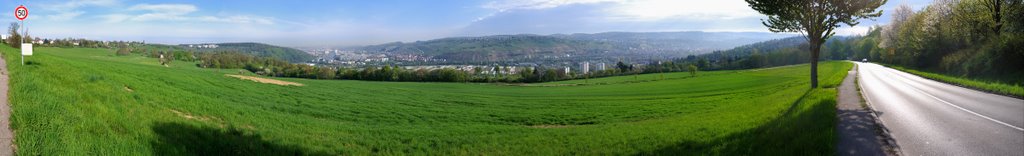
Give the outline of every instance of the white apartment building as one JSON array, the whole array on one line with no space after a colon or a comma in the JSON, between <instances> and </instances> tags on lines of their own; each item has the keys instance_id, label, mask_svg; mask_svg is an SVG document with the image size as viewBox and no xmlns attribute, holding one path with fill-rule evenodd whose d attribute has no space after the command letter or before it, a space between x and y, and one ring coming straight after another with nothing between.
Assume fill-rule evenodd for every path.
<instances>
[{"instance_id":1,"label":"white apartment building","mask_svg":"<svg viewBox=\"0 0 1024 156\"><path fill-rule=\"evenodd\" d=\"M590 66L589 62L583 62L581 65L581 70L583 74L588 74L589 72Z\"/></svg>"}]
</instances>

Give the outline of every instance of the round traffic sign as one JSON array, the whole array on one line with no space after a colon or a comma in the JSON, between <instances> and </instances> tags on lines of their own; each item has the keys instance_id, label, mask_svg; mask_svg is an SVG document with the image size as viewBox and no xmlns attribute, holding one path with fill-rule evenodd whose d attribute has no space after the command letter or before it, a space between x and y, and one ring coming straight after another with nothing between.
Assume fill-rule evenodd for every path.
<instances>
[{"instance_id":1,"label":"round traffic sign","mask_svg":"<svg viewBox=\"0 0 1024 156\"><path fill-rule=\"evenodd\" d=\"M27 18L28 14L28 9L22 5L21 5L17 7L14 13L15 17L19 20L23 20Z\"/></svg>"}]
</instances>

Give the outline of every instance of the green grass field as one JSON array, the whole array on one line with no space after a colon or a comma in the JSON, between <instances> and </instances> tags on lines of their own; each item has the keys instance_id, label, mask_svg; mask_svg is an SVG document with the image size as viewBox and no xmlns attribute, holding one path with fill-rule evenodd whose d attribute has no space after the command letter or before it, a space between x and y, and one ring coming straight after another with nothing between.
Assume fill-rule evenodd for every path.
<instances>
[{"instance_id":1,"label":"green grass field","mask_svg":"<svg viewBox=\"0 0 1024 156\"><path fill-rule=\"evenodd\" d=\"M224 74L238 74L239 70L200 69L190 62L172 62L170 67L159 66L156 59L133 56L114 56L110 49L89 49L36 48L35 56L26 57L29 65L20 65L17 50L4 45L0 48L11 72L12 127L16 133L17 153L23 155L194 155L290 155L296 153L310 155L422 154L441 155L624 155L647 154L700 155L772 154L787 155L834 155L835 88L809 89L806 65L760 70L703 72L697 78L687 73L651 74L523 85L461 83L375 82L340 80L275 79L301 83L306 86L279 86L228 77ZM836 86L853 64L843 62L825 62L820 68L823 86Z\"/></svg>"}]
</instances>

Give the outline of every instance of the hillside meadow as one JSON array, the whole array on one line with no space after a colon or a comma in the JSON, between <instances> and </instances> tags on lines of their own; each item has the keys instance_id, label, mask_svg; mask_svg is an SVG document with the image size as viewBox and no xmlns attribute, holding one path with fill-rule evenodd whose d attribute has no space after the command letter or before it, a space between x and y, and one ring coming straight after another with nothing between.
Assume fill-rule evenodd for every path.
<instances>
[{"instance_id":1,"label":"hillside meadow","mask_svg":"<svg viewBox=\"0 0 1024 156\"><path fill-rule=\"evenodd\" d=\"M774 154L785 155L834 155L835 88L853 64L845 62L825 62L819 67L824 88L808 89L808 64L767 69L703 72L693 78L686 72L614 77L533 84L429 83L272 78L302 84L286 86L262 83L226 76L230 74L253 75L239 70L197 68L194 62L177 61L162 67L156 59L137 56L116 56L110 49L64 48L36 48L35 55L26 57L27 65L20 65L18 50L2 45L0 49L11 73L12 126L16 134L17 153L23 155L295 155L365 155L369 154L454 155L622 155L649 154L696 155Z\"/></svg>"}]
</instances>

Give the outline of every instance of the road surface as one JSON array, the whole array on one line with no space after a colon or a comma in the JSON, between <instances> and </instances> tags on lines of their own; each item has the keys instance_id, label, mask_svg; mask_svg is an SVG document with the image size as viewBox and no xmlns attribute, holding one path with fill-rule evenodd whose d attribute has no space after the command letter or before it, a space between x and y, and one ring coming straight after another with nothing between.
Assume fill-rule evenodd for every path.
<instances>
[{"instance_id":1,"label":"road surface","mask_svg":"<svg viewBox=\"0 0 1024 156\"><path fill-rule=\"evenodd\" d=\"M892 137L903 155L1024 155L1024 118L1024 100L982 92L939 82L871 63L858 63L860 76L859 81L862 91L868 103L876 112L883 125L889 129Z\"/></svg>"}]
</instances>

